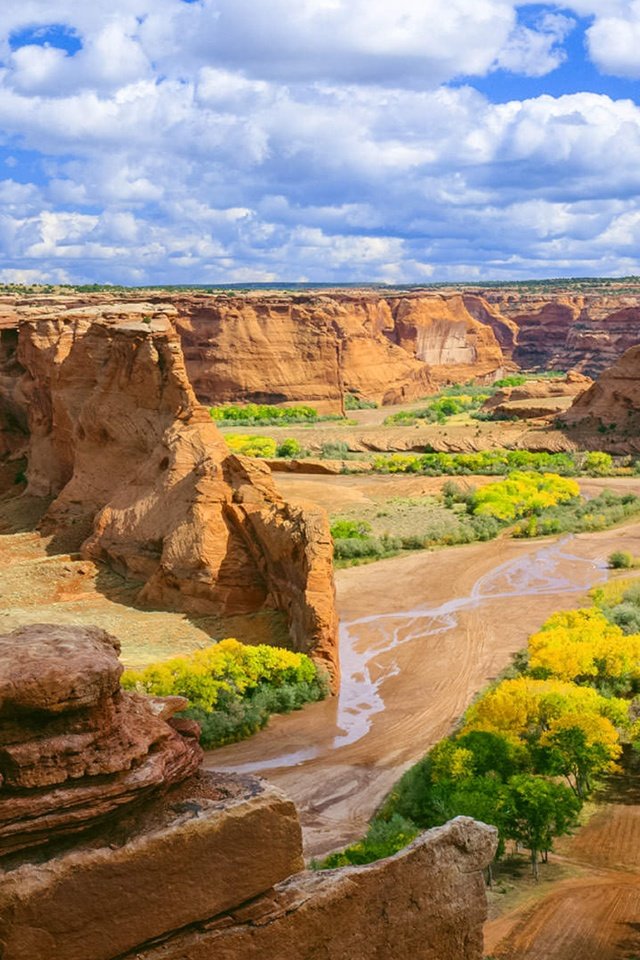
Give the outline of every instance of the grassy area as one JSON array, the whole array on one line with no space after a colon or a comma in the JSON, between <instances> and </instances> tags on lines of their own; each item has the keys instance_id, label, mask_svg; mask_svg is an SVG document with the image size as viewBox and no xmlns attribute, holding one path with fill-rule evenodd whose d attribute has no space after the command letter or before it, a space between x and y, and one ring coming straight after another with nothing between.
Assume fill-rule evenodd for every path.
<instances>
[{"instance_id":1,"label":"grassy area","mask_svg":"<svg viewBox=\"0 0 640 960\"><path fill-rule=\"evenodd\" d=\"M210 412L211 418L222 425L253 426L280 426L290 424L312 424L324 421L346 421L341 415L319 415L315 408L304 405L286 407L281 406L249 403L242 405L226 405L211 407Z\"/></svg>"},{"instance_id":2,"label":"grassy area","mask_svg":"<svg viewBox=\"0 0 640 960\"><path fill-rule=\"evenodd\" d=\"M440 496L395 497L377 504L356 505L331 516L336 567L350 566L395 556L403 551L449 546L489 540L501 535L528 538L571 532L603 530L640 514L640 498L633 493L617 494L606 490L590 501L581 496L576 481L556 474L517 471L503 479L474 490L461 487L453 481L445 482Z\"/></svg>"}]
</instances>

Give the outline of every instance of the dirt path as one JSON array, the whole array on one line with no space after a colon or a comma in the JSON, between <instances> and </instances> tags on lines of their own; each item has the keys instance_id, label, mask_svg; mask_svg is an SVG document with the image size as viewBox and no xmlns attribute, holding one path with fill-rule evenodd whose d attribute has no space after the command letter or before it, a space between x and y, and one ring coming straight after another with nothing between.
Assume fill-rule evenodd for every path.
<instances>
[{"instance_id":1,"label":"dirt path","mask_svg":"<svg viewBox=\"0 0 640 960\"><path fill-rule=\"evenodd\" d=\"M209 753L206 764L213 768L261 773L283 788L300 806L307 855L321 855L360 836L374 810L402 772L451 729L474 695L504 668L529 635L553 611L579 604L588 588L606 577L605 559L613 549L623 548L640 553L640 523L623 528L556 541L500 541L407 556L339 571L336 576L341 624L342 689L339 698L275 720L253 739Z\"/></svg>"}]
</instances>

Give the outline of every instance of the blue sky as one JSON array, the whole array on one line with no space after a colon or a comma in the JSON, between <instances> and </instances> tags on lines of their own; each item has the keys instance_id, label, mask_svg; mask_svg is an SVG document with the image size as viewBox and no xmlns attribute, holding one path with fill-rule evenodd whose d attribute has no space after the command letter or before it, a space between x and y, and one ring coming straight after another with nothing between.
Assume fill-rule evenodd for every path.
<instances>
[{"instance_id":1,"label":"blue sky","mask_svg":"<svg viewBox=\"0 0 640 960\"><path fill-rule=\"evenodd\" d=\"M149 0L23 0L0 11L0 280L17 282L214 283L261 281L406 282L639 274L640 265L640 0L576 0L567 4L518 4L508 0Z\"/></svg>"}]
</instances>

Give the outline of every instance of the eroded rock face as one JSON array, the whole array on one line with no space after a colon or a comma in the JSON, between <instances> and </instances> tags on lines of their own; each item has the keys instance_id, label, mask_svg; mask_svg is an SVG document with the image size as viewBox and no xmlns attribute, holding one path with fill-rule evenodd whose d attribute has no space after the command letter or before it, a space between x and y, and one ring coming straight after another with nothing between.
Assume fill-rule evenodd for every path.
<instances>
[{"instance_id":1,"label":"eroded rock face","mask_svg":"<svg viewBox=\"0 0 640 960\"><path fill-rule=\"evenodd\" d=\"M518 331L512 354L514 360L525 369L551 369L564 370L577 369L593 377L599 375L640 339L640 298L638 294L624 295L576 294L559 292L546 295L523 294L514 291L502 290L498 291L485 291L485 298L501 316L515 325Z\"/></svg>"},{"instance_id":2,"label":"eroded rock face","mask_svg":"<svg viewBox=\"0 0 640 960\"><path fill-rule=\"evenodd\" d=\"M55 496L41 527L46 533L78 530L84 555L110 564L113 568L143 583L139 599L151 605L193 612L226 615L275 608L286 615L293 648L311 654L337 676L337 630L332 569L332 546L326 514L314 506L287 504L278 493L266 466L231 454L207 411L198 404L186 373L179 340L173 325L175 310L144 303L81 308L21 322L17 357L24 372L19 385L29 402L28 493L39 497Z\"/></svg>"},{"instance_id":3,"label":"eroded rock face","mask_svg":"<svg viewBox=\"0 0 640 960\"><path fill-rule=\"evenodd\" d=\"M578 397L563 419L568 424L581 426L584 430L596 430L600 427L607 427L612 433L607 437L598 432L601 445L610 447L612 443L630 450L640 450L640 344L626 351L622 358L599 377L597 381Z\"/></svg>"},{"instance_id":4,"label":"eroded rock face","mask_svg":"<svg viewBox=\"0 0 640 960\"><path fill-rule=\"evenodd\" d=\"M198 929L180 934L163 944L127 955L125 960L262 960L267 957L279 960L308 960L312 957L335 960L479 960L483 955L482 925L486 917L486 903L482 868L492 860L496 844L496 830L463 817L426 833L396 856L367 866L300 874L276 886L273 892Z\"/></svg>"},{"instance_id":5,"label":"eroded rock face","mask_svg":"<svg viewBox=\"0 0 640 960\"><path fill-rule=\"evenodd\" d=\"M413 356L392 341L394 322L389 303L377 296L343 296L312 295L296 296L263 295L258 297L185 297L176 302L177 328L182 341L187 368L196 393L203 402L215 404L240 401L279 403L296 401L309 403L322 412L342 412L345 394L355 394L380 403L407 401L434 391L428 368L420 358Z\"/></svg>"},{"instance_id":6,"label":"eroded rock face","mask_svg":"<svg viewBox=\"0 0 640 960\"><path fill-rule=\"evenodd\" d=\"M121 691L119 681L122 669L118 659L119 642L101 629L37 624L0 636L0 856L58 840L65 835L87 829L129 806L187 778L196 771L202 757L195 730L183 736L171 726L171 715L187 705L181 698L151 700Z\"/></svg>"}]
</instances>

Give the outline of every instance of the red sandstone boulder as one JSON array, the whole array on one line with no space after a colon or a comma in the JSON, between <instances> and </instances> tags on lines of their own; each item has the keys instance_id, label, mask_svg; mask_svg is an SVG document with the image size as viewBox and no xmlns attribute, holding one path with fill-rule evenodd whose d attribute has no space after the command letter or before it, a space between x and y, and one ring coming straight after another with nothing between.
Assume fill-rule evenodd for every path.
<instances>
[{"instance_id":1,"label":"red sandstone boulder","mask_svg":"<svg viewBox=\"0 0 640 960\"><path fill-rule=\"evenodd\" d=\"M168 722L175 711L185 707L183 698L169 698L165 703L122 691L118 682L122 671L118 658L119 642L100 629L37 624L0 637L0 856L93 826L126 806L161 791L195 773L202 755L194 729L185 730L185 737Z\"/></svg>"}]
</instances>

